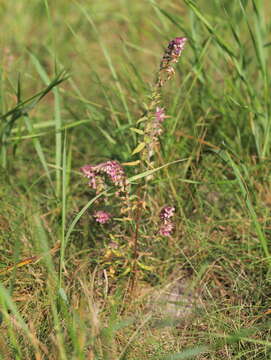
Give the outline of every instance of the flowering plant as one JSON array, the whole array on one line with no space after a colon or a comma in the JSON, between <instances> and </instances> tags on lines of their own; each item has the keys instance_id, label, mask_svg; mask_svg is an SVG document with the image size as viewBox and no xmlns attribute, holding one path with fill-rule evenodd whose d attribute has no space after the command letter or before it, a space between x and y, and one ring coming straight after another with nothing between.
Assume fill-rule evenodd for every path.
<instances>
[{"instance_id":1,"label":"flowering plant","mask_svg":"<svg viewBox=\"0 0 271 360\"><path fill-rule=\"evenodd\" d=\"M161 106L161 89L165 84L175 74L174 67L182 53L187 39L183 37L177 37L170 41L165 51L161 61L156 81L150 97L150 102L143 117L138 120L137 125L143 126L143 130L133 128L131 129L144 138L141 139L131 155L140 154L141 159L140 163L143 171L153 168L154 162L153 158L156 151L159 146L160 137L163 132L163 123L168 117L165 112L165 108ZM134 208L131 200L129 182L123 167L117 160L110 160L96 165L86 165L81 168L82 173L89 179L89 187L96 191L97 195L103 191L114 188L114 195L113 199L123 200L122 213L136 209L136 213L134 217L135 227L131 222L132 241L127 243L129 247L133 246L133 263L129 271L135 274L137 266L146 269L147 267L138 261L138 243L140 215L146 199L146 185L143 202L138 195L135 197L137 202ZM159 217L159 229L156 234L164 237L168 237L172 235L174 228L174 224L172 218L175 212L175 207L168 205L162 208ZM102 225L107 224L112 218L112 214L103 210L95 211L93 215L96 222ZM125 252L111 249L109 252L116 255L125 254ZM127 218L133 222L133 216ZM110 273L116 273L111 268ZM125 264L127 263L127 259L125 259ZM106 256L108 259L108 251Z\"/></svg>"}]
</instances>

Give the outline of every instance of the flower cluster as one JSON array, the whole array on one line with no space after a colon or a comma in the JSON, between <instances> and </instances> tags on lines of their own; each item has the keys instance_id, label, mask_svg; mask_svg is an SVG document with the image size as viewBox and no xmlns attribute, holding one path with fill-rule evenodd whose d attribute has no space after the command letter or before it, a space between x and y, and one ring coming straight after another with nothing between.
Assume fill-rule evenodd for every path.
<instances>
[{"instance_id":1,"label":"flower cluster","mask_svg":"<svg viewBox=\"0 0 271 360\"><path fill-rule=\"evenodd\" d=\"M163 133L162 125L163 122L167 116L165 114L164 108L157 107L152 125L152 131L151 135L152 141L157 141L159 136Z\"/></svg>"},{"instance_id":2,"label":"flower cluster","mask_svg":"<svg viewBox=\"0 0 271 360\"><path fill-rule=\"evenodd\" d=\"M115 195L119 198L121 206L120 210L122 214L129 212L129 201L128 180L124 171L123 167L116 161L107 161L96 165L86 165L81 168L81 172L89 179L89 186L96 191L96 194L99 194L108 188L108 185L113 185L115 188ZM93 215L97 223L104 224L110 221L112 215L104 211L98 211Z\"/></svg>"},{"instance_id":3,"label":"flower cluster","mask_svg":"<svg viewBox=\"0 0 271 360\"><path fill-rule=\"evenodd\" d=\"M161 210L160 215L160 219L163 221L169 221L171 217L173 217L175 212L175 208L171 206L166 206Z\"/></svg>"},{"instance_id":4,"label":"flower cluster","mask_svg":"<svg viewBox=\"0 0 271 360\"><path fill-rule=\"evenodd\" d=\"M172 233L174 229L174 225L171 219L174 215L175 211L175 208L171 206L165 206L161 211L159 216L161 221L160 229L159 230L159 234L163 236L170 236Z\"/></svg>"},{"instance_id":5,"label":"flower cluster","mask_svg":"<svg viewBox=\"0 0 271 360\"><path fill-rule=\"evenodd\" d=\"M178 62L178 60L181 55L185 45L187 38L183 37L176 37L176 38L170 41L168 46L161 61L160 66L159 76L158 80L158 84L160 87L163 86L164 82L169 79L173 76L175 72L173 67L172 65ZM164 80L163 78L163 74L166 74L166 78Z\"/></svg>"},{"instance_id":6,"label":"flower cluster","mask_svg":"<svg viewBox=\"0 0 271 360\"><path fill-rule=\"evenodd\" d=\"M165 114L164 108L158 107L156 107L156 110L153 117L151 122L150 122L146 128L145 135L145 139L144 139L146 144L145 153L145 158L148 162L150 166L151 164L151 158L154 153L156 145L157 145L159 140L159 136L163 133L163 129L162 124L167 117Z\"/></svg>"},{"instance_id":7,"label":"flower cluster","mask_svg":"<svg viewBox=\"0 0 271 360\"><path fill-rule=\"evenodd\" d=\"M157 107L156 110L150 131L150 134L149 134L151 141L151 143L153 143L157 142L158 138L162 133L163 132L162 125L163 122L167 116L165 114L164 108Z\"/></svg>"},{"instance_id":8,"label":"flower cluster","mask_svg":"<svg viewBox=\"0 0 271 360\"><path fill-rule=\"evenodd\" d=\"M171 221L167 221L169 222L166 222L160 226L159 233L160 235L168 237L171 235L174 229L174 225Z\"/></svg>"},{"instance_id":9,"label":"flower cluster","mask_svg":"<svg viewBox=\"0 0 271 360\"><path fill-rule=\"evenodd\" d=\"M163 124L163 122L166 117L165 113L164 108L157 107L156 109L155 118L157 124L160 125L162 122Z\"/></svg>"},{"instance_id":10,"label":"flower cluster","mask_svg":"<svg viewBox=\"0 0 271 360\"><path fill-rule=\"evenodd\" d=\"M96 222L101 223L99 224L104 224L109 222L112 216L110 213L103 211L96 211L93 216L95 218Z\"/></svg>"},{"instance_id":11,"label":"flower cluster","mask_svg":"<svg viewBox=\"0 0 271 360\"><path fill-rule=\"evenodd\" d=\"M81 168L81 170L85 176L89 179L89 186L96 190L97 193L99 193L105 189L105 179L106 177L110 180L112 184L118 188L116 195L118 195L122 192L126 192L126 187L128 183L123 167L116 161L108 161L97 165L86 165Z\"/></svg>"}]
</instances>

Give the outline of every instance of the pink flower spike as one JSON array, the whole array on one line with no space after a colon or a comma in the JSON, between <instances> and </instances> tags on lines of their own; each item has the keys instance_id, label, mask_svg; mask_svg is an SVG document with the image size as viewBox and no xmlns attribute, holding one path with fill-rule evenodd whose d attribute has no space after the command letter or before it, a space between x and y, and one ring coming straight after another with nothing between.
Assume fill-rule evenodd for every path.
<instances>
[{"instance_id":1,"label":"pink flower spike","mask_svg":"<svg viewBox=\"0 0 271 360\"><path fill-rule=\"evenodd\" d=\"M185 44L187 40L187 38L185 37L177 37L173 40L173 45L176 55L181 55L182 50L183 51Z\"/></svg>"},{"instance_id":2,"label":"pink flower spike","mask_svg":"<svg viewBox=\"0 0 271 360\"><path fill-rule=\"evenodd\" d=\"M163 208L160 213L160 219L165 222L166 221L167 221L172 217L174 216L175 211L175 207L170 206L167 206L163 207Z\"/></svg>"},{"instance_id":3,"label":"pink flower spike","mask_svg":"<svg viewBox=\"0 0 271 360\"><path fill-rule=\"evenodd\" d=\"M81 172L89 179L90 179L89 184L89 186L93 188L94 189L96 189L97 185L96 181L95 166L90 165L86 165L80 168Z\"/></svg>"},{"instance_id":4,"label":"pink flower spike","mask_svg":"<svg viewBox=\"0 0 271 360\"><path fill-rule=\"evenodd\" d=\"M105 173L111 180L114 184L119 186L122 185L123 185L125 179L125 175L123 167L116 161L108 161L104 163L98 165L99 171Z\"/></svg>"},{"instance_id":5,"label":"pink flower spike","mask_svg":"<svg viewBox=\"0 0 271 360\"><path fill-rule=\"evenodd\" d=\"M83 174L88 178L92 178L90 177L94 176L94 167L90 165L86 165L82 167L80 168L82 169L80 169Z\"/></svg>"},{"instance_id":6,"label":"pink flower spike","mask_svg":"<svg viewBox=\"0 0 271 360\"><path fill-rule=\"evenodd\" d=\"M159 230L159 233L160 235L168 237L168 236L172 235L172 233L174 229L174 224L170 221L165 222L163 225L162 224Z\"/></svg>"},{"instance_id":7,"label":"pink flower spike","mask_svg":"<svg viewBox=\"0 0 271 360\"><path fill-rule=\"evenodd\" d=\"M86 165L81 168L81 170L86 177L90 180L88 185L97 191L95 192L99 192L104 190L106 184L105 181L106 176L116 187L120 188L120 191L125 192L125 188L128 183L123 167L116 161L109 161L94 165Z\"/></svg>"},{"instance_id":8,"label":"pink flower spike","mask_svg":"<svg viewBox=\"0 0 271 360\"><path fill-rule=\"evenodd\" d=\"M112 216L111 214L104 211L98 211L93 214L95 215L93 215L96 221L97 222L101 224L104 224L109 222Z\"/></svg>"},{"instance_id":9,"label":"pink flower spike","mask_svg":"<svg viewBox=\"0 0 271 360\"><path fill-rule=\"evenodd\" d=\"M187 38L183 37L176 37L176 38L170 41L167 48L164 53L163 57L160 64L160 69L158 79L158 86L161 86L160 87L164 85L165 81L171 79L175 72L174 69L173 64L176 64L178 61L186 44Z\"/></svg>"}]
</instances>

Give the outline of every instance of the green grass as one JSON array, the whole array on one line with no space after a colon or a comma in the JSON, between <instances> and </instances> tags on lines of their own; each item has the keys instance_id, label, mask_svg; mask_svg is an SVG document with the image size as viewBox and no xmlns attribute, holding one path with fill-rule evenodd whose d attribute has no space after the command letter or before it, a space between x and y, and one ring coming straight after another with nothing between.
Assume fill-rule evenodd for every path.
<instances>
[{"instance_id":1,"label":"green grass","mask_svg":"<svg viewBox=\"0 0 271 360\"><path fill-rule=\"evenodd\" d=\"M270 318L271 299L270 284L271 190L270 165L271 145L270 54L271 8L268 0L207 1L143 0L135 2L126 0L102 1L30 0L26 2L3 2L0 6L0 15L3 32L1 39L0 136L0 359L108 359L112 360L175 359L267 359L271 357ZM131 220L120 213L120 201L111 188L96 196L79 170L81 166L111 160L127 163L139 160L139 154L132 154L141 137L131 130L144 113L167 41L177 36L188 36L188 43L177 66L176 75L162 90L162 103L170 117L166 119L154 171L139 165L124 166L131 183ZM190 314L171 318L163 293L184 279L186 283L185 298L189 292L198 299ZM167 203L176 207L174 236L167 239L157 235L159 210ZM104 227L94 222L92 215L95 210L102 207L103 199L107 199L106 208L115 214L114 221Z\"/></svg>"}]
</instances>

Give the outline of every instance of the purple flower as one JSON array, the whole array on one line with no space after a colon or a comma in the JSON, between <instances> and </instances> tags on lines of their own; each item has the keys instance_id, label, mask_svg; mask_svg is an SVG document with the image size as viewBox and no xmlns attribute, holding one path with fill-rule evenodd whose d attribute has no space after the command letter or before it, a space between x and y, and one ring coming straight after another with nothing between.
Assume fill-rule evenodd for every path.
<instances>
[{"instance_id":1,"label":"purple flower","mask_svg":"<svg viewBox=\"0 0 271 360\"><path fill-rule=\"evenodd\" d=\"M187 38L183 37L177 37L169 43L168 49L171 51L172 51L172 56L176 55L177 56L179 57L181 54L184 48L185 44L187 40Z\"/></svg>"},{"instance_id":2,"label":"purple flower","mask_svg":"<svg viewBox=\"0 0 271 360\"><path fill-rule=\"evenodd\" d=\"M170 221L168 221L166 222L160 226L159 233L159 234L163 236L167 236L167 237L171 235L174 229L174 224Z\"/></svg>"},{"instance_id":3,"label":"purple flower","mask_svg":"<svg viewBox=\"0 0 271 360\"><path fill-rule=\"evenodd\" d=\"M81 168L81 170L86 177L90 180L88 185L99 192L105 188L105 182L104 175L106 175L112 183L116 186L120 188L120 191L125 191L125 187L128 183L123 167L116 161L109 161L96 165L86 165Z\"/></svg>"},{"instance_id":4,"label":"purple flower","mask_svg":"<svg viewBox=\"0 0 271 360\"><path fill-rule=\"evenodd\" d=\"M163 221L167 221L172 217L174 216L175 211L175 207L170 206L167 206L163 207L163 208L160 213L160 219Z\"/></svg>"},{"instance_id":5,"label":"purple flower","mask_svg":"<svg viewBox=\"0 0 271 360\"><path fill-rule=\"evenodd\" d=\"M175 207L171 206L164 206L160 212L159 216L160 218L160 223L159 234L163 236L170 236L172 233L174 229L174 224L171 220L171 219L174 215L175 211Z\"/></svg>"},{"instance_id":6,"label":"purple flower","mask_svg":"<svg viewBox=\"0 0 271 360\"><path fill-rule=\"evenodd\" d=\"M156 110L155 114L155 118L157 122L157 123L161 124L165 119L166 117L165 113L164 108L157 107Z\"/></svg>"},{"instance_id":7,"label":"purple flower","mask_svg":"<svg viewBox=\"0 0 271 360\"><path fill-rule=\"evenodd\" d=\"M120 186L122 186L126 180L126 179L123 167L116 161L107 161L107 162L97 165L99 172L105 173L115 185Z\"/></svg>"},{"instance_id":8,"label":"purple flower","mask_svg":"<svg viewBox=\"0 0 271 360\"><path fill-rule=\"evenodd\" d=\"M116 161L111 160L95 165L87 165L83 166L80 170L89 180L89 186L95 190L97 195L106 190L113 185L115 186L115 194L118 198L121 206L121 212L123 213L129 209L129 183L123 168L120 163ZM107 222L108 218L102 213L99 212L95 214L97 222L102 223Z\"/></svg>"},{"instance_id":9,"label":"purple flower","mask_svg":"<svg viewBox=\"0 0 271 360\"><path fill-rule=\"evenodd\" d=\"M169 79L173 76L175 72L173 66L172 67L173 64L178 62L178 60L181 55L185 45L187 38L183 37L176 37L176 38L170 41L167 48L164 53L163 57L160 64L160 69L158 79L158 84L160 87L163 86L164 82Z\"/></svg>"},{"instance_id":10,"label":"purple flower","mask_svg":"<svg viewBox=\"0 0 271 360\"><path fill-rule=\"evenodd\" d=\"M98 211L93 214L95 215L93 215L96 221L97 222L101 224L105 224L105 223L109 222L112 216L111 214L104 211Z\"/></svg>"},{"instance_id":11,"label":"purple flower","mask_svg":"<svg viewBox=\"0 0 271 360\"><path fill-rule=\"evenodd\" d=\"M157 107L156 110L154 118L149 129L148 128L146 132L149 136L150 140L149 146L149 150L152 150L152 147L155 146L158 141L159 136L163 133L162 123L167 116L165 114L164 108Z\"/></svg>"},{"instance_id":12,"label":"purple flower","mask_svg":"<svg viewBox=\"0 0 271 360\"><path fill-rule=\"evenodd\" d=\"M89 186L96 190L97 187L95 171L95 166L90 165L86 165L82 167L80 169L87 178L90 179L89 184Z\"/></svg>"},{"instance_id":13,"label":"purple flower","mask_svg":"<svg viewBox=\"0 0 271 360\"><path fill-rule=\"evenodd\" d=\"M171 62L176 63L182 52L184 48L187 38L183 37L176 37L176 38L170 41L168 47L165 51L165 53L162 60L162 64L164 61L164 66Z\"/></svg>"}]
</instances>

